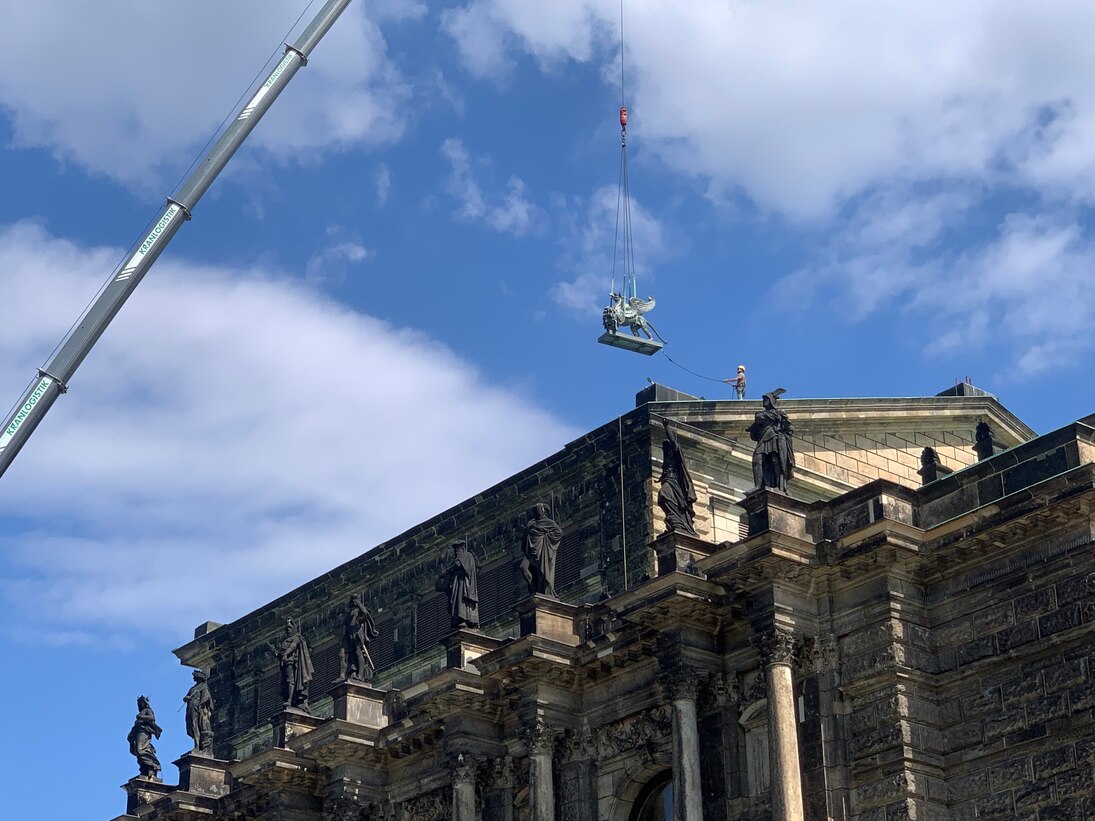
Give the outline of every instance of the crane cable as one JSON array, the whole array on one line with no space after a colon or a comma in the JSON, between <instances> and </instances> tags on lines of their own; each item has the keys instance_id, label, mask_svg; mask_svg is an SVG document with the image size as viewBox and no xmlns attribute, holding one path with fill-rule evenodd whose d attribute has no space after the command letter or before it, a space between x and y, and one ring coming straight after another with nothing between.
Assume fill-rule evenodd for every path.
<instances>
[{"instance_id":1,"label":"crane cable","mask_svg":"<svg viewBox=\"0 0 1095 821\"><path fill-rule=\"evenodd\" d=\"M612 284L611 291L615 293L615 282L618 258L622 255L622 276L624 284L621 293L625 300L638 296L635 269L628 171L626 130L628 114L626 108L624 18L624 0L620 1L620 80L621 104L619 113L621 132L621 154L612 265ZM621 220L623 231L623 249L620 248Z\"/></svg>"}]
</instances>

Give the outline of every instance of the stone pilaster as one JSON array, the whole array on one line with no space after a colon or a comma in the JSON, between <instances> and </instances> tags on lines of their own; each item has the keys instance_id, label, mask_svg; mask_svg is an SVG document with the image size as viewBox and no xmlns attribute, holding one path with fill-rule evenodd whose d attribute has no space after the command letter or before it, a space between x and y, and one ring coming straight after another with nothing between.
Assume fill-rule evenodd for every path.
<instances>
[{"instance_id":1,"label":"stone pilaster","mask_svg":"<svg viewBox=\"0 0 1095 821\"><path fill-rule=\"evenodd\" d=\"M773 821L804 821L802 783L794 693L793 666L795 658L796 638L790 630L777 626L760 638L759 644L767 674L767 694L772 814Z\"/></svg>"},{"instance_id":2,"label":"stone pilaster","mask_svg":"<svg viewBox=\"0 0 1095 821\"><path fill-rule=\"evenodd\" d=\"M696 704L698 692L699 677L696 671L686 666L674 666L662 671L659 681L672 707L674 814L674 821L703 821L702 802L702 792L700 780L700 754Z\"/></svg>"},{"instance_id":3,"label":"stone pilaster","mask_svg":"<svg viewBox=\"0 0 1095 821\"><path fill-rule=\"evenodd\" d=\"M560 759L560 803L565 821L598 821L596 770L597 743L595 735L587 725L575 730L568 730L562 737Z\"/></svg>"},{"instance_id":4,"label":"stone pilaster","mask_svg":"<svg viewBox=\"0 0 1095 821\"><path fill-rule=\"evenodd\" d=\"M516 781L513 758L505 756L491 760L484 773L483 784L483 821L515 821L514 802Z\"/></svg>"},{"instance_id":5,"label":"stone pilaster","mask_svg":"<svg viewBox=\"0 0 1095 821\"><path fill-rule=\"evenodd\" d=\"M530 765L529 775L530 817L531 821L555 821L555 803L553 775L553 756L557 732L538 717L528 725L524 734Z\"/></svg>"},{"instance_id":6,"label":"stone pilaster","mask_svg":"<svg viewBox=\"0 0 1095 821\"><path fill-rule=\"evenodd\" d=\"M476 817L475 782L476 778L476 761L471 757L462 753L457 753L448 763L452 778L452 815L453 821L475 821Z\"/></svg>"}]
</instances>

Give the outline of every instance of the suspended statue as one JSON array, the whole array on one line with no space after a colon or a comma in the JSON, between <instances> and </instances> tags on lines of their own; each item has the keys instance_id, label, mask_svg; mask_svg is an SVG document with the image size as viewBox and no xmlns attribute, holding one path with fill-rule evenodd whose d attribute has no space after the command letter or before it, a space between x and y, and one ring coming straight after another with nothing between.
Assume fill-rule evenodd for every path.
<instances>
[{"instance_id":1,"label":"suspended statue","mask_svg":"<svg viewBox=\"0 0 1095 821\"><path fill-rule=\"evenodd\" d=\"M609 304L602 311L602 321L605 332L597 339L600 343L651 356L663 347L664 341L645 316L656 306L655 298L648 297L644 300L638 295L632 227L627 161L627 108L620 107L621 144L620 179L616 224L617 242L613 250L613 262ZM622 277L622 287L616 291L616 277L618 269ZM626 327L632 332L630 336L618 333L621 327Z\"/></svg>"},{"instance_id":2,"label":"suspended statue","mask_svg":"<svg viewBox=\"0 0 1095 821\"><path fill-rule=\"evenodd\" d=\"M697 496L674 431L670 427L667 420L663 420L666 436L662 446L663 456L662 472L659 481L661 486L658 495L658 504L665 516L666 532L675 532L695 536L693 507Z\"/></svg>"},{"instance_id":3,"label":"suspended statue","mask_svg":"<svg viewBox=\"0 0 1095 821\"><path fill-rule=\"evenodd\" d=\"M792 444L793 427L786 413L777 407L778 399L785 391L782 387L762 396L763 410L755 414L755 419L748 429L751 439L757 442L752 461L755 489L770 488L787 494L787 483L793 476L795 461Z\"/></svg>"},{"instance_id":4,"label":"suspended statue","mask_svg":"<svg viewBox=\"0 0 1095 821\"><path fill-rule=\"evenodd\" d=\"M650 330L650 326L644 316L655 307L656 301L653 297L649 297L645 300L635 297L631 297L625 301L623 295L618 293L611 293L610 298L610 303L603 311L602 319L606 332L616 334L619 327L625 326L629 328L633 336L639 337L640 332L648 339L653 340Z\"/></svg>"},{"instance_id":5,"label":"suspended statue","mask_svg":"<svg viewBox=\"0 0 1095 821\"><path fill-rule=\"evenodd\" d=\"M161 767L151 738L160 738L162 731L158 724L148 698L142 695L137 698L138 711L132 728L127 737L131 754L136 758L139 767L140 777L158 781Z\"/></svg>"}]
</instances>

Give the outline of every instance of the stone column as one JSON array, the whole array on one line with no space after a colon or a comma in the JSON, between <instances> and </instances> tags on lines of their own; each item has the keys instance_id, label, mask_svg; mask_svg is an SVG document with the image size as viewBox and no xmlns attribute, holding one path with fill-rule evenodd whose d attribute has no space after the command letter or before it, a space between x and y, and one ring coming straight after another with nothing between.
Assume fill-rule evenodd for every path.
<instances>
[{"instance_id":1,"label":"stone column","mask_svg":"<svg viewBox=\"0 0 1095 821\"><path fill-rule=\"evenodd\" d=\"M698 687L698 674L690 668L679 666L662 671L661 684L672 706L673 764L673 821L703 821L701 784L700 779L700 754L696 704Z\"/></svg>"},{"instance_id":2,"label":"stone column","mask_svg":"<svg viewBox=\"0 0 1095 821\"><path fill-rule=\"evenodd\" d=\"M762 643L767 676L767 695L772 814L773 821L804 821L801 767L798 746L798 736L792 668L795 646L795 637L792 631L776 626L764 639Z\"/></svg>"},{"instance_id":3,"label":"stone column","mask_svg":"<svg viewBox=\"0 0 1095 821\"><path fill-rule=\"evenodd\" d=\"M530 817L531 821L555 821L555 805L553 763L554 748L557 732L538 717L526 730L525 739L529 755L530 766L529 779Z\"/></svg>"},{"instance_id":4,"label":"stone column","mask_svg":"<svg viewBox=\"0 0 1095 821\"><path fill-rule=\"evenodd\" d=\"M453 821L476 821L475 781L476 771L476 763L472 758L460 752L449 763L452 779Z\"/></svg>"}]
</instances>

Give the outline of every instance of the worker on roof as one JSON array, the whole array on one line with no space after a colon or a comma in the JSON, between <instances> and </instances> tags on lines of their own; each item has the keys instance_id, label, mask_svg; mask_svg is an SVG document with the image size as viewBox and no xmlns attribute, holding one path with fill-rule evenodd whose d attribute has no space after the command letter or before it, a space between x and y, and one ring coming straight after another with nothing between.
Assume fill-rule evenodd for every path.
<instances>
[{"instance_id":1,"label":"worker on roof","mask_svg":"<svg viewBox=\"0 0 1095 821\"><path fill-rule=\"evenodd\" d=\"M723 380L723 382L732 385L735 390L737 400L745 400L746 383L745 366L740 363L737 368L737 374L735 377Z\"/></svg>"}]
</instances>

